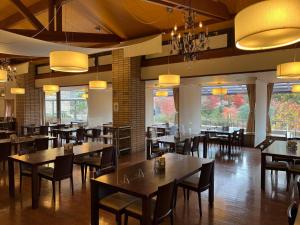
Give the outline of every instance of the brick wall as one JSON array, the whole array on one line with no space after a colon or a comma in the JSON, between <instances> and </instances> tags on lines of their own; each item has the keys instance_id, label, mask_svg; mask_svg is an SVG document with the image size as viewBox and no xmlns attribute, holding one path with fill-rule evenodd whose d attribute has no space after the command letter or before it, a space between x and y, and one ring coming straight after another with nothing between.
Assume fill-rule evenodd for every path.
<instances>
[{"instance_id":1,"label":"brick wall","mask_svg":"<svg viewBox=\"0 0 300 225\"><path fill-rule=\"evenodd\" d=\"M113 101L113 109L116 102L118 105L118 111L113 110L113 122L114 126L128 125L132 127L131 135L132 139L132 151L144 151L145 147L145 82L141 80L141 58L139 57L128 58L124 58L124 51L122 49L113 51L112 56L113 56L112 73Z\"/></svg>"},{"instance_id":2,"label":"brick wall","mask_svg":"<svg viewBox=\"0 0 300 225\"><path fill-rule=\"evenodd\" d=\"M33 124L40 125L42 120L42 111L43 105L42 101L43 93L41 88L35 88L35 80L34 76L35 76L34 68L32 65L29 69L29 73L27 74L22 75L18 75L17 82L20 87L25 87L25 95L17 95L16 98L16 114L18 130L20 131L20 129L22 125L26 125Z\"/></svg>"}]
</instances>

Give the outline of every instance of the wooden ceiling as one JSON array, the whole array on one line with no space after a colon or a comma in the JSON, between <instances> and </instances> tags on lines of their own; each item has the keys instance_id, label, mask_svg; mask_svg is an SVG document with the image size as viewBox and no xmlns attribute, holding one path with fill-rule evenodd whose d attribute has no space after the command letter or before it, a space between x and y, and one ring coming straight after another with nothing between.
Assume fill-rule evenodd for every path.
<instances>
[{"instance_id":1,"label":"wooden ceiling","mask_svg":"<svg viewBox=\"0 0 300 225\"><path fill-rule=\"evenodd\" d=\"M78 46L103 46L112 44L117 42L159 33L168 32L173 28L175 24L180 28L184 26L184 20L183 11L189 7L190 0L1 0L0 9L0 29L5 29L28 36L32 36L42 29L43 31L37 38L52 41L61 42L65 40L65 35L64 31L68 31L67 35L70 42ZM198 14L197 21L201 21L211 29L223 29L233 25L232 19L237 12L259 0L191 0L191 6ZM167 10L167 7L172 8L172 10ZM62 8L62 14L59 13Z\"/></svg>"}]
</instances>

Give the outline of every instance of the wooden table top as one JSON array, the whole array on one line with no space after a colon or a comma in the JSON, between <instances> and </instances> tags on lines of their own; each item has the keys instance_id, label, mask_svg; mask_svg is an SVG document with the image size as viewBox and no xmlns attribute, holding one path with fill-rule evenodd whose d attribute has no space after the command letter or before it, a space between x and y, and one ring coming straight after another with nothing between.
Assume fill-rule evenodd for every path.
<instances>
[{"instance_id":1,"label":"wooden table top","mask_svg":"<svg viewBox=\"0 0 300 225\"><path fill-rule=\"evenodd\" d=\"M174 153L168 153L164 155L166 162L166 168L163 173L159 173L155 172L154 167L155 159L144 161L129 167L120 169L113 173L101 176L93 180L94 181L117 189L127 193L142 197L150 197L156 193L159 186L163 185L174 180L182 180L198 172L201 168L203 164L208 163L214 161L211 159L202 159L186 155L182 155Z\"/></svg>"},{"instance_id":2,"label":"wooden table top","mask_svg":"<svg viewBox=\"0 0 300 225\"><path fill-rule=\"evenodd\" d=\"M240 129L229 128L229 130L217 130L213 129L211 130L207 129L205 130L201 130L202 133L210 133L225 134L232 134L234 132L239 130Z\"/></svg>"},{"instance_id":3,"label":"wooden table top","mask_svg":"<svg viewBox=\"0 0 300 225\"><path fill-rule=\"evenodd\" d=\"M291 151L287 149L287 142L285 141L274 141L273 143L264 150L263 149L262 154L271 155L283 156L287 157L296 158L300 158L300 142L297 142L297 150L295 151Z\"/></svg>"},{"instance_id":4,"label":"wooden table top","mask_svg":"<svg viewBox=\"0 0 300 225\"><path fill-rule=\"evenodd\" d=\"M0 130L0 133L11 134L15 134L16 132L17 131L5 130Z\"/></svg>"},{"instance_id":5,"label":"wooden table top","mask_svg":"<svg viewBox=\"0 0 300 225\"><path fill-rule=\"evenodd\" d=\"M4 139L0 139L0 143L6 143L11 142L13 144L19 144L29 142L35 141L33 140L37 139L48 138L49 140L53 140L57 139L57 137L42 135L32 135L34 136L18 137L16 139L12 140L10 138Z\"/></svg>"},{"instance_id":6,"label":"wooden table top","mask_svg":"<svg viewBox=\"0 0 300 225\"><path fill-rule=\"evenodd\" d=\"M79 128L63 128L59 129L53 129L54 131L63 132L74 132Z\"/></svg>"},{"instance_id":7,"label":"wooden table top","mask_svg":"<svg viewBox=\"0 0 300 225\"><path fill-rule=\"evenodd\" d=\"M15 155L9 156L10 159L21 162L33 165L40 165L48 163L53 162L57 156L61 156L65 154L63 149L65 148L61 147L59 148L54 148L46 150L35 152L30 154L20 155ZM96 152L111 148L113 146L110 144L104 144L97 142L89 142L87 143L83 143L82 145L78 145L73 147L73 152L75 156L81 155L85 155Z\"/></svg>"}]
</instances>

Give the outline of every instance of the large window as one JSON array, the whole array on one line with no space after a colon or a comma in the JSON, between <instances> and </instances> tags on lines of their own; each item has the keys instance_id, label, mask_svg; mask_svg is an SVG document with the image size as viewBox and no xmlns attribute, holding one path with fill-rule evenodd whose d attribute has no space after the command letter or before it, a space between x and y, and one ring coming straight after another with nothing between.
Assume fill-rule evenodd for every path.
<instances>
[{"instance_id":1,"label":"large window","mask_svg":"<svg viewBox=\"0 0 300 225\"><path fill-rule=\"evenodd\" d=\"M274 87L271 104L270 109L270 115L272 130L272 132L277 133L283 133L287 131L300 131L299 117L300 115L300 93L291 93L290 88L291 84L285 83L279 83L274 85Z\"/></svg>"},{"instance_id":2,"label":"large window","mask_svg":"<svg viewBox=\"0 0 300 225\"><path fill-rule=\"evenodd\" d=\"M86 122L87 120L88 108L86 99L82 98L82 94L84 93L84 90L80 89L76 89L66 90L62 89L61 92L61 122L63 123L78 122Z\"/></svg>"},{"instance_id":3,"label":"large window","mask_svg":"<svg viewBox=\"0 0 300 225\"><path fill-rule=\"evenodd\" d=\"M57 94L51 95L45 95L45 121L51 123L58 122L59 119L61 123L80 122L87 122L88 108L86 99L82 98L82 94L85 92L84 87L69 87L65 88L61 88L58 94L60 97L60 101L57 105ZM61 109L58 113L59 108ZM59 114L60 118L58 119ZM58 108L59 104L60 107Z\"/></svg>"},{"instance_id":4,"label":"large window","mask_svg":"<svg viewBox=\"0 0 300 225\"><path fill-rule=\"evenodd\" d=\"M219 127L226 126L244 128L246 127L249 111L248 96L246 92L246 85L239 85L235 86L227 86L228 91L228 95L212 95L211 92L213 87L202 87L201 108L201 123L203 128L214 127Z\"/></svg>"},{"instance_id":5,"label":"large window","mask_svg":"<svg viewBox=\"0 0 300 225\"><path fill-rule=\"evenodd\" d=\"M166 91L168 91L168 96L164 97L155 97L156 91L153 92L154 98L154 123L166 123L173 124L175 123L175 119L176 111L174 102L173 93L172 89Z\"/></svg>"},{"instance_id":6,"label":"large window","mask_svg":"<svg viewBox=\"0 0 300 225\"><path fill-rule=\"evenodd\" d=\"M53 123L57 122L57 99L56 94L52 95L45 95L45 121L48 122Z\"/></svg>"}]
</instances>

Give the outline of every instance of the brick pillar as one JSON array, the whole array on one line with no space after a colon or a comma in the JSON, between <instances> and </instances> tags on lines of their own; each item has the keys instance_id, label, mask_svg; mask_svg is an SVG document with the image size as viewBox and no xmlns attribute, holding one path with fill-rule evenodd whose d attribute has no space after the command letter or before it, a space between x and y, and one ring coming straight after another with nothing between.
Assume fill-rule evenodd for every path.
<instances>
[{"instance_id":1,"label":"brick pillar","mask_svg":"<svg viewBox=\"0 0 300 225\"><path fill-rule=\"evenodd\" d=\"M132 150L133 152L145 150L145 82L141 80L141 58L139 57L125 58L123 49L118 50L114 50L112 54L113 58L112 70L113 104L113 122L114 126L118 126L129 125L132 129L131 133L132 141ZM115 110L117 105L118 111Z\"/></svg>"},{"instance_id":2,"label":"brick pillar","mask_svg":"<svg viewBox=\"0 0 300 225\"><path fill-rule=\"evenodd\" d=\"M26 125L33 124L40 125L42 120L42 112L43 104L42 99L43 93L41 88L35 88L35 79L34 68L35 67L31 66L28 74L18 75L17 81L18 87L25 87L25 95L16 95L16 115L18 131L20 132L21 125Z\"/></svg>"}]
</instances>

